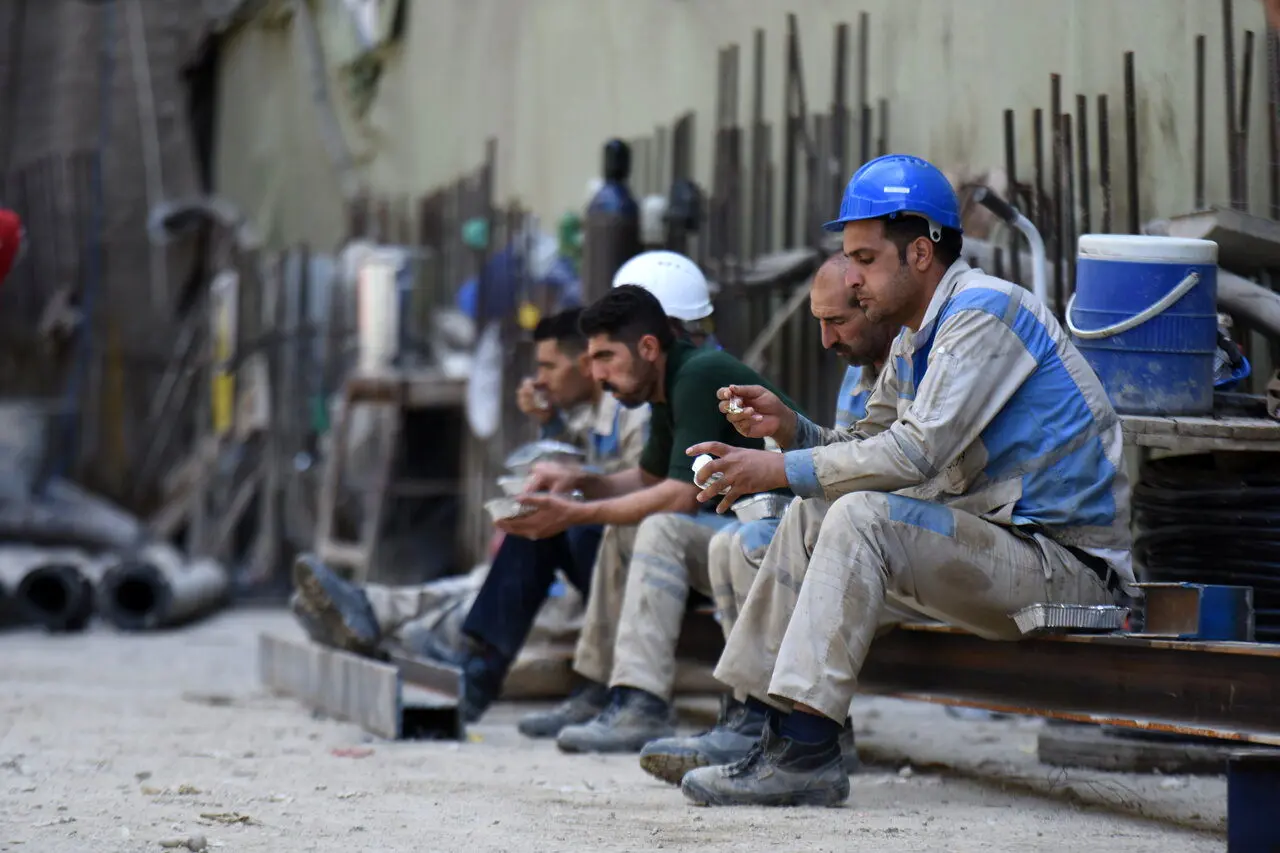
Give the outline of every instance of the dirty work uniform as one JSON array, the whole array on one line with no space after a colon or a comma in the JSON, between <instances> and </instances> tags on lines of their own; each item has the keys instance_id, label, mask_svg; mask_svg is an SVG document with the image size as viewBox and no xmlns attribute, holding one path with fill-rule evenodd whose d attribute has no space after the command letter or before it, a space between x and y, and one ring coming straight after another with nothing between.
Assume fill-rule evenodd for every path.
<instances>
[{"instance_id":1,"label":"dirty work uniform","mask_svg":"<svg viewBox=\"0 0 1280 853\"><path fill-rule=\"evenodd\" d=\"M710 593L704 553L713 533L731 521L708 507L692 515L661 514L644 520L637 528L608 528L601 543L574 662L575 671L592 681L640 687L661 696L669 694L673 670L672 663L659 664L655 672L647 661L672 661L690 587ZM795 406L757 373L727 353L676 341L668 352L665 380L666 402L651 404L650 432L638 465L651 476L693 483L692 460L684 454L687 447L705 440L761 450L764 442L739 435L720 413L716 391L727 384L762 384ZM623 640L635 652L624 655L622 673L615 673L615 644ZM629 581L629 567L643 567L643 576ZM621 678L644 681L659 689L654 690ZM696 552L698 556L690 569L685 557Z\"/></svg>"},{"instance_id":2,"label":"dirty work uniform","mask_svg":"<svg viewBox=\"0 0 1280 853\"><path fill-rule=\"evenodd\" d=\"M786 513L739 615L715 675L737 691L781 704L802 703L833 719L842 719L856 690L859 671L889 601L993 639L1019 639L1010 613L1037 602L1112 604L1116 589L1134 582L1130 564L1129 489L1123 466L1120 423L1099 381L1045 307L1032 294L958 261L940 283L919 331L900 333L864 418L852 431L826 430L801 419L795 447L786 454L789 485L804 499Z\"/></svg>"},{"instance_id":3,"label":"dirty work uniform","mask_svg":"<svg viewBox=\"0 0 1280 853\"><path fill-rule=\"evenodd\" d=\"M727 639L767 549L780 523L781 518L768 518L741 524L733 524L716 533L709 545L708 561L712 595L721 627ZM847 429L865 416L867 402L880 375L880 370L872 366L864 368L849 366L843 378L837 400L835 427L839 430Z\"/></svg>"},{"instance_id":4,"label":"dirty work uniform","mask_svg":"<svg viewBox=\"0 0 1280 853\"><path fill-rule=\"evenodd\" d=\"M371 584L364 588L384 636L395 634L411 622L424 618L432 624L414 627L435 628L445 616L445 608L471 605L461 626L462 633L485 642L509 663L517 656L560 569L568 581L586 595L603 529L595 525L570 528L561 534L537 541L506 535L474 600L442 594L439 587L453 579L420 586L391 587ZM606 392L595 404L578 407L560 422L554 436L586 449L587 463L607 473L638 465L650 418L647 405L629 410Z\"/></svg>"}]
</instances>

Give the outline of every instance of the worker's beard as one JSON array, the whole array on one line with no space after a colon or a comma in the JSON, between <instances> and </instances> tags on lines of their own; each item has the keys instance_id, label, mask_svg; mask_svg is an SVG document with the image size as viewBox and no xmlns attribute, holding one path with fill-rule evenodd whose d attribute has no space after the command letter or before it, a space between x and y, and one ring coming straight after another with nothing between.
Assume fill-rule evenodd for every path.
<instances>
[{"instance_id":1,"label":"worker's beard","mask_svg":"<svg viewBox=\"0 0 1280 853\"><path fill-rule=\"evenodd\" d=\"M603 382L602 387L613 395L620 404L628 408L637 408L643 405L650 403L657 394L658 371L656 366L644 361L639 361L631 378L631 382L625 389L608 382Z\"/></svg>"}]
</instances>

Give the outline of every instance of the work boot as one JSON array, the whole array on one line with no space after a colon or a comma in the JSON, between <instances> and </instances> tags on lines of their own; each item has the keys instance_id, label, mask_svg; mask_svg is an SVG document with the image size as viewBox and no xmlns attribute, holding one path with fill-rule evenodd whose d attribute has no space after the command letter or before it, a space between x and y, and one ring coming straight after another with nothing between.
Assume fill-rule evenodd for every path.
<instances>
[{"instance_id":1,"label":"work boot","mask_svg":"<svg viewBox=\"0 0 1280 853\"><path fill-rule=\"evenodd\" d=\"M469 724L478 721L500 694L507 670L507 664L498 653L479 641L464 635L462 639L463 649L458 649L448 644L432 630L413 631L403 638L404 649L412 656L461 670L463 686L460 708L464 721Z\"/></svg>"},{"instance_id":2,"label":"work boot","mask_svg":"<svg viewBox=\"0 0 1280 853\"><path fill-rule=\"evenodd\" d=\"M731 764L745 757L760 739L768 718L764 712L726 696L717 723L709 730L694 736L664 738L650 742L640 751L640 768L657 778L674 785L679 785L687 772L696 768Z\"/></svg>"},{"instance_id":3,"label":"work boot","mask_svg":"<svg viewBox=\"0 0 1280 853\"><path fill-rule=\"evenodd\" d=\"M296 560L293 569L293 580L299 595L299 606L311 615L317 634L312 635L317 642L357 654L370 656L376 653L381 637L376 617L369 601L360 587L343 579L313 555L303 554Z\"/></svg>"},{"instance_id":4,"label":"work boot","mask_svg":"<svg viewBox=\"0 0 1280 853\"><path fill-rule=\"evenodd\" d=\"M842 754L843 766L846 772L851 775L859 772L861 768L860 759L857 751L852 721L847 717L839 737L839 744Z\"/></svg>"},{"instance_id":5,"label":"work boot","mask_svg":"<svg viewBox=\"0 0 1280 853\"><path fill-rule=\"evenodd\" d=\"M289 606L292 613L311 641L318 644L331 645L328 641L328 633L315 613L307 609L300 594L296 591L290 595Z\"/></svg>"},{"instance_id":6,"label":"work boot","mask_svg":"<svg viewBox=\"0 0 1280 853\"><path fill-rule=\"evenodd\" d=\"M675 730L671 720L671 708L668 702L646 691L627 687L611 688L609 705L595 718L583 724L564 727L557 738L557 745L561 751L569 753L633 753L641 751L646 744L653 740L674 736Z\"/></svg>"},{"instance_id":7,"label":"work boot","mask_svg":"<svg viewBox=\"0 0 1280 853\"><path fill-rule=\"evenodd\" d=\"M849 779L843 765L839 743L835 740L819 744L804 744L782 736L766 724L761 740L746 757L732 764L694 769L683 777L681 788L687 800L696 805L813 806L836 806L846 801L850 793Z\"/></svg>"},{"instance_id":8,"label":"work boot","mask_svg":"<svg viewBox=\"0 0 1280 853\"><path fill-rule=\"evenodd\" d=\"M588 682L579 688L566 700L551 710L527 715L518 722L518 731L529 738L556 738L566 726L584 723L593 719L604 710L608 703L608 689L604 685L594 682Z\"/></svg>"}]
</instances>

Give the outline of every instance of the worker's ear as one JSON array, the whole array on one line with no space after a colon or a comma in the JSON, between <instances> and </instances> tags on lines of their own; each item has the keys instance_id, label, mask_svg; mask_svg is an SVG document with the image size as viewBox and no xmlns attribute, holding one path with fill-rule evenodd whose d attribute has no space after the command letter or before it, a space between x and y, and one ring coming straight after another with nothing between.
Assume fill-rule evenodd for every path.
<instances>
[{"instance_id":1,"label":"worker's ear","mask_svg":"<svg viewBox=\"0 0 1280 853\"><path fill-rule=\"evenodd\" d=\"M932 266L934 257L934 244L928 237L918 237L912 244L913 253L911 257L912 266L919 272L924 273Z\"/></svg>"},{"instance_id":2,"label":"worker's ear","mask_svg":"<svg viewBox=\"0 0 1280 853\"><path fill-rule=\"evenodd\" d=\"M636 350L641 359L652 363L656 362L661 353L661 346L657 338L652 335L643 335L636 344Z\"/></svg>"}]
</instances>

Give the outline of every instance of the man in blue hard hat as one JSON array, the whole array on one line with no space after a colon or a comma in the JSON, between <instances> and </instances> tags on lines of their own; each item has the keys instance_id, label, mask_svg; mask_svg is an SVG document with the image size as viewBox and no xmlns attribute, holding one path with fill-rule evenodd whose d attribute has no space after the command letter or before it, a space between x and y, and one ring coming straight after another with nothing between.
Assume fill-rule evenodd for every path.
<instances>
[{"instance_id":1,"label":"man in blue hard hat","mask_svg":"<svg viewBox=\"0 0 1280 853\"><path fill-rule=\"evenodd\" d=\"M961 224L955 192L937 167L915 156L891 155L868 162L852 177L830 230L841 232L849 267L846 279L870 320L903 326L862 420L851 430L821 429L759 387L731 386L718 391L725 416L745 435L773 438L785 452L773 454L706 442L686 452L718 456L702 473L725 476L698 496L728 509L720 491L729 486L733 497L787 486L803 499L790 505L760 567L715 672L733 690L771 707L761 739L744 758L731 764L693 769L681 781L687 799L703 805L835 805L850 795L838 738L869 648L890 606L900 606L997 641L1021 638L1011 614L1040 602L1107 606L1134 581L1130 560L1129 489L1123 466L1121 426L1100 382L1044 305L1017 285L987 275L961 260Z\"/></svg>"}]
</instances>

